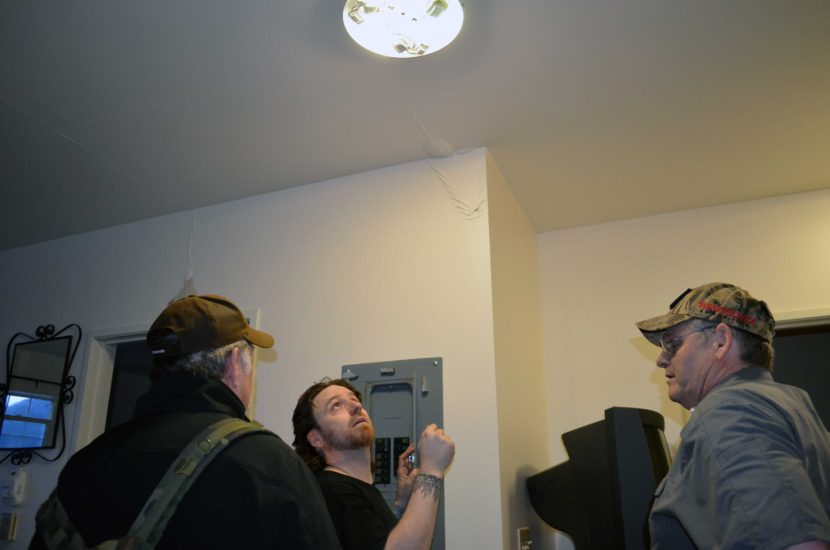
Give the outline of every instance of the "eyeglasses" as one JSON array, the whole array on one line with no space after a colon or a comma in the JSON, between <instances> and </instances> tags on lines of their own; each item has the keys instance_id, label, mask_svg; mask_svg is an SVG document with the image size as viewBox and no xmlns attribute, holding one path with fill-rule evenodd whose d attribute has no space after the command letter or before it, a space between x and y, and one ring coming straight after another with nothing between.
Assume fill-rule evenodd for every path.
<instances>
[{"instance_id":1,"label":"eyeglasses","mask_svg":"<svg viewBox=\"0 0 830 550\"><path fill-rule=\"evenodd\" d=\"M693 334L716 328L715 326L708 326L702 327L679 336L674 337L668 340L661 338L660 343L661 348L668 358L672 358L682 345L687 337Z\"/></svg>"}]
</instances>

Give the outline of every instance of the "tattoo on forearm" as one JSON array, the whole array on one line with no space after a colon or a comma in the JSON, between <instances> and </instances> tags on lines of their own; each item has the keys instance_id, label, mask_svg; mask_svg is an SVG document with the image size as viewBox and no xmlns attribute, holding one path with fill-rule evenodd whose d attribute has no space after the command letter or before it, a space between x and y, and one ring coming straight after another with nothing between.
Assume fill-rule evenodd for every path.
<instances>
[{"instance_id":1,"label":"tattoo on forearm","mask_svg":"<svg viewBox=\"0 0 830 550\"><path fill-rule=\"evenodd\" d=\"M440 496L440 492L442 485L442 479L432 475L426 474L418 474L415 479L413 486L413 490L420 491L422 495L426 497L431 496L437 501Z\"/></svg>"}]
</instances>

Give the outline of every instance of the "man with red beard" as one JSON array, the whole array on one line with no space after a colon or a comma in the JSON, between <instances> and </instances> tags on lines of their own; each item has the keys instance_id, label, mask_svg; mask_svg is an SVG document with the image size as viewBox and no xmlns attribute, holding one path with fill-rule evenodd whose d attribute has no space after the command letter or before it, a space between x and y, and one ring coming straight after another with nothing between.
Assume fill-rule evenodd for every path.
<instances>
[{"instance_id":1,"label":"man with red beard","mask_svg":"<svg viewBox=\"0 0 830 550\"><path fill-rule=\"evenodd\" d=\"M372 482L371 449L375 436L375 430L370 417L362 406L361 395L348 381L342 379L330 380L326 379L309 387L299 399L292 418L295 437L293 444L296 451L316 475L343 550L429 548L433 534L443 478L454 456L454 442L436 425L430 423L421 434L418 448L420 468L410 470L407 459L414 451L412 444L398 459L398 490L392 511Z\"/></svg>"}]
</instances>

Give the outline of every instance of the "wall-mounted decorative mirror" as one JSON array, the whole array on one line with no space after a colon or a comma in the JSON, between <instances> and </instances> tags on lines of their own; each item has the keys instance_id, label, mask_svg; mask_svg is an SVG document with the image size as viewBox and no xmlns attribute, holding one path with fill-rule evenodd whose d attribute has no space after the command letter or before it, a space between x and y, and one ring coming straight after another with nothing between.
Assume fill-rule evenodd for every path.
<instances>
[{"instance_id":1,"label":"wall-mounted decorative mirror","mask_svg":"<svg viewBox=\"0 0 830 550\"><path fill-rule=\"evenodd\" d=\"M0 450L44 449L54 448L62 410L64 383L67 378L72 350L72 336L15 343L8 373L8 381L5 387L4 405L0 422Z\"/></svg>"}]
</instances>

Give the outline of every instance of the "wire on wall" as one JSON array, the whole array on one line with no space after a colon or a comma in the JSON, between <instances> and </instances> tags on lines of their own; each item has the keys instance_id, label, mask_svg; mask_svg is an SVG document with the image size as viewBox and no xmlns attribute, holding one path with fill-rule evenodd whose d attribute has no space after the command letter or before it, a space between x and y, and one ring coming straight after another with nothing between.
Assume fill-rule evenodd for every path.
<instances>
[{"instance_id":1,"label":"wire on wall","mask_svg":"<svg viewBox=\"0 0 830 550\"><path fill-rule=\"evenodd\" d=\"M195 222L195 213L192 213L191 220L190 231L187 249L187 265L182 288L173 299L168 303L172 303L178 300L189 296L198 294L195 287L194 280L194 272L192 256L192 250Z\"/></svg>"}]
</instances>

